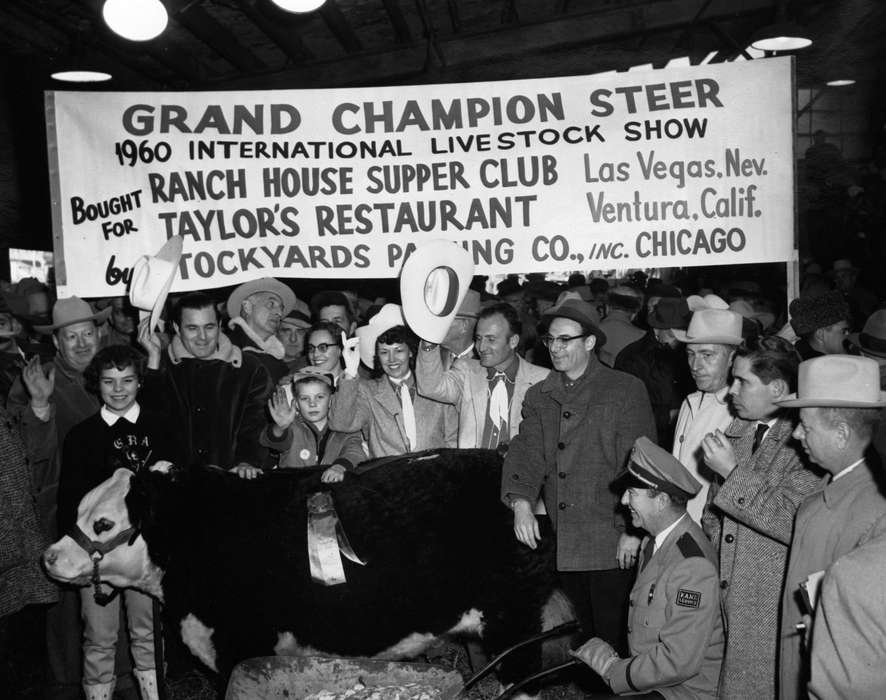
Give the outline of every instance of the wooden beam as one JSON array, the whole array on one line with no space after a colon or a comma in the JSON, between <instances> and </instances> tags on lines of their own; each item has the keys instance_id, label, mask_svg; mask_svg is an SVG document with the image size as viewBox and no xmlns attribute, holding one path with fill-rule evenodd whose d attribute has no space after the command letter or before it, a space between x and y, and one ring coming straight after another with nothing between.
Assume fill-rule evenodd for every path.
<instances>
[{"instance_id":1,"label":"wooden beam","mask_svg":"<svg viewBox=\"0 0 886 700\"><path fill-rule=\"evenodd\" d=\"M185 0L167 0L171 16L200 40L238 69L247 72L258 72L269 68L265 62L241 44L233 32L219 22L196 2Z\"/></svg>"},{"instance_id":2,"label":"wooden beam","mask_svg":"<svg viewBox=\"0 0 886 700\"><path fill-rule=\"evenodd\" d=\"M343 47L347 53L352 54L363 50L362 43L359 38L334 0L328 0L317 10L335 37Z\"/></svg>"},{"instance_id":3,"label":"wooden beam","mask_svg":"<svg viewBox=\"0 0 886 700\"><path fill-rule=\"evenodd\" d=\"M284 52L288 58L297 63L301 63L315 57L291 26L281 24L262 12L259 0L236 0L238 6L244 14Z\"/></svg>"}]
</instances>

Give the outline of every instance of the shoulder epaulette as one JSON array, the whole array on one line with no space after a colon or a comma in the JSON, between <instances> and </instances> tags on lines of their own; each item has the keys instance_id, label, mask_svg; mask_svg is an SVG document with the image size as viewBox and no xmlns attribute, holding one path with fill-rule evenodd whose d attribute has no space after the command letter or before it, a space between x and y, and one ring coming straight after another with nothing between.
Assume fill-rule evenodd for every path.
<instances>
[{"instance_id":1,"label":"shoulder epaulette","mask_svg":"<svg viewBox=\"0 0 886 700\"><path fill-rule=\"evenodd\" d=\"M686 532L677 541L677 546L684 558L699 557L706 557L700 546L690 533Z\"/></svg>"}]
</instances>

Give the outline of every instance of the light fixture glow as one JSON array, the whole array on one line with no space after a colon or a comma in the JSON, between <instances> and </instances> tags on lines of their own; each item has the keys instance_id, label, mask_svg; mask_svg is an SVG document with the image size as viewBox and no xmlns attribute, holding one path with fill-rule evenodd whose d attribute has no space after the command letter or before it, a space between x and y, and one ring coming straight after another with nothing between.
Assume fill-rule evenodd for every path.
<instances>
[{"instance_id":1,"label":"light fixture glow","mask_svg":"<svg viewBox=\"0 0 886 700\"><path fill-rule=\"evenodd\" d=\"M750 45L759 50L780 52L797 50L810 46L813 42L808 36L808 32L798 25L791 22L781 22L764 27L756 32Z\"/></svg>"},{"instance_id":2,"label":"light fixture glow","mask_svg":"<svg viewBox=\"0 0 886 700\"><path fill-rule=\"evenodd\" d=\"M101 82L109 80L112 78L111 74L102 71L80 70L71 70L52 73L51 76L55 80L67 82Z\"/></svg>"},{"instance_id":3,"label":"light fixture glow","mask_svg":"<svg viewBox=\"0 0 886 700\"><path fill-rule=\"evenodd\" d=\"M106 0L102 10L104 20L110 29L120 36L133 41L146 41L156 38L165 30L168 22L168 15L165 7L160 0Z\"/></svg>"},{"instance_id":4,"label":"light fixture glow","mask_svg":"<svg viewBox=\"0 0 886 700\"><path fill-rule=\"evenodd\" d=\"M294 13L306 13L314 11L323 5L326 0L272 0L272 2L283 10Z\"/></svg>"},{"instance_id":5,"label":"light fixture glow","mask_svg":"<svg viewBox=\"0 0 886 700\"><path fill-rule=\"evenodd\" d=\"M836 87L843 87L855 84L857 82L853 79L834 79L836 80L831 80L826 83L827 86Z\"/></svg>"}]
</instances>

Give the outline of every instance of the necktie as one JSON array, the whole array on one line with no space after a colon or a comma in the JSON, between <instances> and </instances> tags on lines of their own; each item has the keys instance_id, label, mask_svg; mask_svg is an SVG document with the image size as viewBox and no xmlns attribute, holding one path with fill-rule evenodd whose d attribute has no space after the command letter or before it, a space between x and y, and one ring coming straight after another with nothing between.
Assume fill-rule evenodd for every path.
<instances>
[{"instance_id":1,"label":"necktie","mask_svg":"<svg viewBox=\"0 0 886 700\"><path fill-rule=\"evenodd\" d=\"M650 536L648 538L643 550L643 562L640 569L642 571L648 564L654 554L655 538Z\"/></svg>"},{"instance_id":2,"label":"necktie","mask_svg":"<svg viewBox=\"0 0 886 700\"><path fill-rule=\"evenodd\" d=\"M488 410L492 424L495 428L502 429L502 424L507 425L508 421L508 393L505 381L506 376L504 372L496 372L492 380L493 386L491 391Z\"/></svg>"},{"instance_id":3,"label":"necktie","mask_svg":"<svg viewBox=\"0 0 886 700\"><path fill-rule=\"evenodd\" d=\"M412 401L408 385L404 382L399 385L400 399L404 429L406 433L409 451L414 451L416 448L417 437L416 436L416 420Z\"/></svg>"},{"instance_id":4,"label":"necktie","mask_svg":"<svg viewBox=\"0 0 886 700\"><path fill-rule=\"evenodd\" d=\"M758 423L755 433L752 446L752 454L756 452L760 445L769 427L767 423Z\"/></svg>"}]
</instances>

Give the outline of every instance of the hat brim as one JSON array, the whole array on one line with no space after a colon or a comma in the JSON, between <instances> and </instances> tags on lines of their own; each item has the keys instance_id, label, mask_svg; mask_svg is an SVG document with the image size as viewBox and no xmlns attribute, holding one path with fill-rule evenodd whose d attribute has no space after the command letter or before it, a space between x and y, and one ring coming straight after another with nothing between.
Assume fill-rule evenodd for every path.
<instances>
[{"instance_id":1,"label":"hat brim","mask_svg":"<svg viewBox=\"0 0 886 700\"><path fill-rule=\"evenodd\" d=\"M796 393L789 394L785 399L775 402L780 406L790 408L817 407L840 408L879 408L886 407L886 392L880 391L880 400L875 402L867 402L837 399L817 398L798 398Z\"/></svg>"},{"instance_id":2,"label":"hat brim","mask_svg":"<svg viewBox=\"0 0 886 700\"><path fill-rule=\"evenodd\" d=\"M875 350L865 345L861 339L862 332L857 332L849 335L848 339L850 343L861 350L864 355L876 358L886 359L886 350Z\"/></svg>"},{"instance_id":3,"label":"hat brim","mask_svg":"<svg viewBox=\"0 0 886 700\"><path fill-rule=\"evenodd\" d=\"M689 336L687 331L679 329L673 329L673 333L675 337L679 342L687 344L712 344L739 345L744 341L741 336L720 335L702 336Z\"/></svg>"},{"instance_id":4,"label":"hat brim","mask_svg":"<svg viewBox=\"0 0 886 700\"><path fill-rule=\"evenodd\" d=\"M443 341L454 318L458 315L469 318L468 314L459 314L460 307L467 295L474 271L473 259L470 253L452 240L436 239L416 248L403 264L400 275L400 291L403 315L409 327L423 340L437 344ZM445 296L440 310L432 309L428 297L429 292L441 291ZM442 270L444 274L438 277L431 277L436 270ZM439 290L436 284L445 279Z\"/></svg>"},{"instance_id":5,"label":"hat brim","mask_svg":"<svg viewBox=\"0 0 886 700\"><path fill-rule=\"evenodd\" d=\"M149 331L153 331L159 324L161 315L173 282L178 272L179 261L182 254L183 240L181 235L175 235L168 239L155 256L145 256L140 259L133 268L132 277L130 283L129 300L132 305L140 309L139 314L140 321L150 315ZM135 293L134 281L138 279L140 267L147 264L150 257L170 264L170 272L161 287L151 306L150 311L137 304L133 297Z\"/></svg>"},{"instance_id":6,"label":"hat brim","mask_svg":"<svg viewBox=\"0 0 886 700\"><path fill-rule=\"evenodd\" d=\"M90 316L72 319L60 324L40 325L34 325L34 330L40 333L50 333L58 329L69 326L74 324L88 321L92 321L96 323L101 323L108 319L112 311L110 307Z\"/></svg>"},{"instance_id":7,"label":"hat brim","mask_svg":"<svg viewBox=\"0 0 886 700\"><path fill-rule=\"evenodd\" d=\"M257 293L273 293L281 298L283 305L282 317L286 316L292 311L296 304L296 295L288 286L273 278L264 278L247 282L239 286L231 292L226 304L228 314L231 319L239 316L242 303L250 296Z\"/></svg>"},{"instance_id":8,"label":"hat brim","mask_svg":"<svg viewBox=\"0 0 886 700\"><path fill-rule=\"evenodd\" d=\"M589 324L586 318L575 310L567 307L558 309L552 314L547 311L542 314L542 319L538 325L538 329L541 334L546 333L553 319L560 317L575 321L581 325L586 334L595 336L596 340L596 347L599 348L606 344L607 340L606 334L598 327L592 324Z\"/></svg>"}]
</instances>

